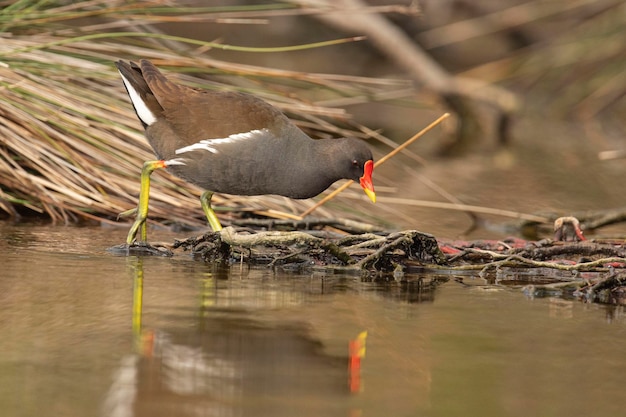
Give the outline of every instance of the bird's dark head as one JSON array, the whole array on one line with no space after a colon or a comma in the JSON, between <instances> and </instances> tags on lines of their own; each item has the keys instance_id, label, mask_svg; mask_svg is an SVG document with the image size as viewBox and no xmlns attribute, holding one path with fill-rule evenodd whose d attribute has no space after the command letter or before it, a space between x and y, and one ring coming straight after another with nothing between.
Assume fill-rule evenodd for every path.
<instances>
[{"instance_id":1,"label":"bird's dark head","mask_svg":"<svg viewBox=\"0 0 626 417\"><path fill-rule=\"evenodd\" d=\"M345 139L340 150L343 154L344 160L341 167L344 171L344 178L353 180L359 183L372 202L375 202L376 198L372 178L374 163L371 151L364 141L356 139Z\"/></svg>"}]
</instances>

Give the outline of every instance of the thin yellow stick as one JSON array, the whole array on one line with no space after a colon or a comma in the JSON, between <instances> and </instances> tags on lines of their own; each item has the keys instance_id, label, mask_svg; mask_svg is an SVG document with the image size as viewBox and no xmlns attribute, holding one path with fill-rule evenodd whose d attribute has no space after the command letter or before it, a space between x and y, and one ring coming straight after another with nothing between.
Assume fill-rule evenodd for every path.
<instances>
[{"instance_id":1,"label":"thin yellow stick","mask_svg":"<svg viewBox=\"0 0 626 417\"><path fill-rule=\"evenodd\" d=\"M419 138L434 128L444 120L450 116L450 113L445 113L423 129L405 142L374 163L375 168L381 165L385 162L410 145ZM334 198L340 193L347 188L355 181L350 180L318 202L316 204L300 214L300 219L308 215L327 202Z\"/></svg>"}]
</instances>

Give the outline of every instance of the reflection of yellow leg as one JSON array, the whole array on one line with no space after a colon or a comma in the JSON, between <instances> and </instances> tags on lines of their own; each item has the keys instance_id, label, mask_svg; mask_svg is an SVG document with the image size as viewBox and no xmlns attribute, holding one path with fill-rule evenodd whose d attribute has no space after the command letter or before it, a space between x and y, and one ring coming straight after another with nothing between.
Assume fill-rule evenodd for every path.
<instances>
[{"instance_id":1,"label":"reflection of yellow leg","mask_svg":"<svg viewBox=\"0 0 626 417\"><path fill-rule=\"evenodd\" d=\"M209 191L206 191L202 193L200 200L203 210L211 227L213 231L217 232L222 230L222 226L214 211L211 206L211 200L213 193Z\"/></svg>"},{"instance_id":2,"label":"reflection of yellow leg","mask_svg":"<svg viewBox=\"0 0 626 417\"><path fill-rule=\"evenodd\" d=\"M134 339L136 348L141 349L142 321L143 289L143 280L144 276L142 258L138 257L136 262L134 279L133 282L133 299L132 322L133 339Z\"/></svg>"},{"instance_id":3,"label":"reflection of yellow leg","mask_svg":"<svg viewBox=\"0 0 626 417\"><path fill-rule=\"evenodd\" d=\"M140 229L140 242L147 242L147 236L146 221L148 213L150 186L150 176L155 169L166 168L166 162L162 160L158 161L148 161L144 163L141 175L141 182L139 200L135 222L132 225L127 237L127 244L130 245L137 239L137 234Z\"/></svg>"}]
</instances>

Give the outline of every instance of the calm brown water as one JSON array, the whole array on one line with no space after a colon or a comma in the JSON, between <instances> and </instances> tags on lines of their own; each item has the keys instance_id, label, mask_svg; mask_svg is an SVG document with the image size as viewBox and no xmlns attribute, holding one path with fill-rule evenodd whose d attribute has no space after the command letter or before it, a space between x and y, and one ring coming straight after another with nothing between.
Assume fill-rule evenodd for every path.
<instances>
[{"instance_id":1,"label":"calm brown water","mask_svg":"<svg viewBox=\"0 0 626 417\"><path fill-rule=\"evenodd\" d=\"M487 286L480 279L449 280L430 292L417 285L418 278L429 281L437 277L409 277L410 284L364 282L353 276L311 274L286 276L267 269L218 269L180 254L172 259L111 257L104 249L123 241L126 230L0 224L0 247L3 265L0 274L0 415L5 416L446 416L616 416L623 412L623 377L626 373L626 316L622 307L610 307L557 299L527 299L519 289ZM364 330L368 332L366 350L359 373L351 373L356 392L349 392L348 343ZM152 239L171 240L171 235L152 233Z\"/></svg>"}]
</instances>

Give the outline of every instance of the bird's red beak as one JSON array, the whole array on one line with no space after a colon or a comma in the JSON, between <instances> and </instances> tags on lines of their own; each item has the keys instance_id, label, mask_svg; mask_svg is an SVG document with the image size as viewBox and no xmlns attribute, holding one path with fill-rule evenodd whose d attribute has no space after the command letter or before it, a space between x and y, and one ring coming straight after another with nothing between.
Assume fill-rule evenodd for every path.
<instances>
[{"instance_id":1,"label":"bird's red beak","mask_svg":"<svg viewBox=\"0 0 626 417\"><path fill-rule=\"evenodd\" d=\"M372 180L372 175L374 166L374 162L372 160L368 160L364 166L364 175L360 179L360 184L366 194L370 199L375 204L376 197Z\"/></svg>"}]
</instances>

